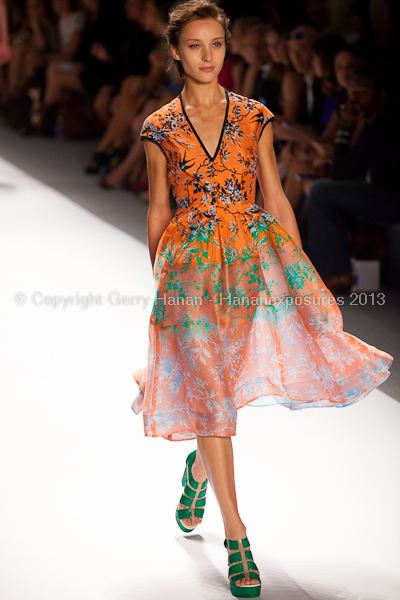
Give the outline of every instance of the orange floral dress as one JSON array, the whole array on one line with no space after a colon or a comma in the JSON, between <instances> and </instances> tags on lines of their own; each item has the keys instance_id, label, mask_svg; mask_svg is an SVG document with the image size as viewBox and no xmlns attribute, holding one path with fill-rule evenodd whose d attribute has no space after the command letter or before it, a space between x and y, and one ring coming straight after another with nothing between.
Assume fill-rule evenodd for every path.
<instances>
[{"instance_id":1,"label":"orange floral dress","mask_svg":"<svg viewBox=\"0 0 400 600\"><path fill-rule=\"evenodd\" d=\"M197 434L205 436L236 436L237 410L244 406L267 406L278 403L292 410L314 407L344 407L359 401L390 376L392 356L343 331L342 315L333 295L326 287L304 251L277 219L255 203L257 148L262 131L275 117L262 103L224 89L227 101L225 118L215 155L210 156L185 112L181 94L144 120L140 136L157 144L165 155L177 211L159 241L154 268L155 298L150 318L147 365L132 374L140 390L131 406L135 414L143 413L145 435L175 441L195 439Z\"/></svg>"}]
</instances>

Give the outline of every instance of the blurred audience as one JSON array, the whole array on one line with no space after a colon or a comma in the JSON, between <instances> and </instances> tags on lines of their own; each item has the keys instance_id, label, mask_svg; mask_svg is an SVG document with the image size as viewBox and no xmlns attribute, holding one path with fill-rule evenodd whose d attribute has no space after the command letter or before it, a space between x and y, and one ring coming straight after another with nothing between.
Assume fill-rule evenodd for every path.
<instances>
[{"instance_id":1,"label":"blurred audience","mask_svg":"<svg viewBox=\"0 0 400 600\"><path fill-rule=\"evenodd\" d=\"M0 100L4 101L6 94L6 81L4 77L3 65L4 65L10 61L12 53L9 41L8 18L6 7L5 0L0 0Z\"/></svg>"},{"instance_id":2,"label":"blurred audience","mask_svg":"<svg viewBox=\"0 0 400 600\"><path fill-rule=\"evenodd\" d=\"M345 216L349 215L362 221L377 224L388 224L400 222L400 197L397 166L400 160L399 136L400 120L397 104L392 104L387 95L387 85L382 76L382 67L375 65L362 65L355 71L348 87L348 99L340 106L339 125L336 133L331 172L331 177L316 182L311 186L308 202L308 232L307 253L328 287L346 287L352 284L351 264L345 226Z\"/></svg>"},{"instance_id":3,"label":"blurred audience","mask_svg":"<svg viewBox=\"0 0 400 600\"><path fill-rule=\"evenodd\" d=\"M150 69L146 75L130 75L123 80L119 93L114 100L112 116L92 158L85 170L89 174L98 174L103 167L108 171L115 167L127 154L131 140L131 131L130 127L133 117L142 110L146 102L157 86L167 84L166 70L168 55L168 47L164 33L168 24L168 18L169 4L159 0L146 0L141 17L141 23L144 30L152 33L156 39L149 55Z\"/></svg>"},{"instance_id":4,"label":"blurred audience","mask_svg":"<svg viewBox=\"0 0 400 600\"><path fill-rule=\"evenodd\" d=\"M347 287L351 278L347 225L349 218L372 223L391 223L400 220L397 167L400 131L397 107L400 96L399 64L400 54L400 12L394 0L358 0L334 4L326 0L301 0L297 3L273 1L259 5L253 0L244 7L221 0L230 18L232 35L223 67L218 78L220 85L238 94L259 100L276 115L273 125L274 145L282 184L295 212L310 257L329 287ZM84 171L102 176L99 182L104 189L119 187L130 189L148 199L146 160L139 134L145 118L178 95L185 80L168 68L168 46L165 34L169 11L175 2L165 0L0 0L0 97L4 114L15 111L7 122L22 132L63 136L65 131L62 126L66 108L74 115L82 105L97 122L97 147ZM257 186L256 203L263 205L262 193ZM83 139L85 129L82 125L78 130ZM27 119L36 127L27 127Z\"/></svg>"}]
</instances>

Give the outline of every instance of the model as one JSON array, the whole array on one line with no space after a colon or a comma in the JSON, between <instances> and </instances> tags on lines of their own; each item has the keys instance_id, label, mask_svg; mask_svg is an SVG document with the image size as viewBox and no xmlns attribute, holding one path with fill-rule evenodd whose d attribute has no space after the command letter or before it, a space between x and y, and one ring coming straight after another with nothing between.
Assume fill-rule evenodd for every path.
<instances>
[{"instance_id":1,"label":"model","mask_svg":"<svg viewBox=\"0 0 400 600\"><path fill-rule=\"evenodd\" d=\"M166 33L173 63L185 81L181 94L145 119L141 133L146 152L149 178L148 243L157 291L150 319L147 367L132 373L141 390L131 406L136 414L143 413L145 435L175 441L197 439L197 448L187 456L182 482L184 488L175 516L182 531L191 532L203 518L208 480L216 496L224 521L231 593L236 596L247 597L260 595L261 578L251 552L247 531L237 509L231 436L236 435L237 410L245 405L262 406L277 402L293 410L309 407L345 407L362 399L388 377L393 357L345 332L339 307L303 250L295 216L281 186L273 148L272 113L261 103L222 88L216 80L223 64L229 36L228 19L221 9L207 0L193 0L173 8ZM265 200L265 210L255 203L256 176ZM170 184L178 206L172 221L169 198Z\"/></svg>"}]
</instances>

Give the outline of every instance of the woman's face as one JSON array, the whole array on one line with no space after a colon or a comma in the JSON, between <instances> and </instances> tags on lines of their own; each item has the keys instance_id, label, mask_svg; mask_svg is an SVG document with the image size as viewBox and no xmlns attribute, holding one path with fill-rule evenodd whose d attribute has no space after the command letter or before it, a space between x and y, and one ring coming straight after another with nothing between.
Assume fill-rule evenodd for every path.
<instances>
[{"instance_id":1,"label":"woman's face","mask_svg":"<svg viewBox=\"0 0 400 600\"><path fill-rule=\"evenodd\" d=\"M242 48L240 54L249 65L263 64L268 58L267 50L264 38L264 35L261 29L255 28L246 34L243 38Z\"/></svg>"},{"instance_id":2,"label":"woman's face","mask_svg":"<svg viewBox=\"0 0 400 600\"><path fill-rule=\"evenodd\" d=\"M278 64L288 64L288 57L286 45L285 41L277 32L273 31L268 31L266 35L266 44L269 55L273 63Z\"/></svg>"},{"instance_id":3,"label":"woman's face","mask_svg":"<svg viewBox=\"0 0 400 600\"><path fill-rule=\"evenodd\" d=\"M224 62L226 50L224 28L214 18L197 20L190 23L184 27L180 35L178 48L171 48L173 57L180 60L186 76L203 83L207 83L213 81L218 75L222 68Z\"/></svg>"},{"instance_id":4,"label":"woman's face","mask_svg":"<svg viewBox=\"0 0 400 600\"><path fill-rule=\"evenodd\" d=\"M347 51L342 51L337 54L334 59L334 70L337 82L341 88L346 89L349 87L350 81L353 74L356 68L357 64L357 59L351 52Z\"/></svg>"}]
</instances>

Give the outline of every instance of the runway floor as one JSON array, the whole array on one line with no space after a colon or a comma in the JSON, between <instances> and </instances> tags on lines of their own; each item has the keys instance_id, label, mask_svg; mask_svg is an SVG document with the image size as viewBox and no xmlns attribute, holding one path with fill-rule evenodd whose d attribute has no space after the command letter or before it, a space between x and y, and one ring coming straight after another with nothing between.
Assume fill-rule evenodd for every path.
<instances>
[{"instance_id":1,"label":"runway floor","mask_svg":"<svg viewBox=\"0 0 400 600\"><path fill-rule=\"evenodd\" d=\"M188 600L220 600L231 598L227 575L227 561L221 516L210 486L204 520L193 534L183 534L176 524L174 514L182 489L180 481L186 456L195 446L195 442L178 443L144 437L142 415L136 416L129 407L138 390L130 373L145 364L153 287L148 251L146 245L0 158L1 347L0 500L0 600ZM239 507L262 579L262 600L400 600L400 435L400 403L377 388L361 402L343 409L311 409L294 413L282 407L245 407L239 411L237 434L233 439Z\"/></svg>"}]
</instances>

